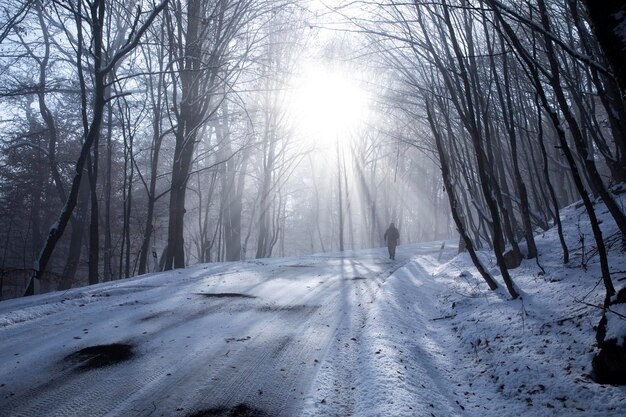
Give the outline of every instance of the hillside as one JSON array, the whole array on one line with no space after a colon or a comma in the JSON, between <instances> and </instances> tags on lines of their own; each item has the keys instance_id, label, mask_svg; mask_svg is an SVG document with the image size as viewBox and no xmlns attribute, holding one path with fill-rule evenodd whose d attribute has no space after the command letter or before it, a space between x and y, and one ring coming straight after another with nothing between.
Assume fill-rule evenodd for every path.
<instances>
[{"instance_id":1,"label":"hillside","mask_svg":"<svg viewBox=\"0 0 626 417\"><path fill-rule=\"evenodd\" d=\"M503 289L490 293L465 254L455 256L456 249L449 241L441 252L441 242L400 246L396 262L389 261L383 249L206 265L0 303L0 416L456 416L549 415L622 416L626 411L626 388L596 384L591 377L591 361L603 292L588 225L581 208L573 206L562 212L573 260L563 267L556 233L552 230L538 236L541 269L533 259L511 272L523 296L512 302ZM607 217L602 224L610 247L616 287L625 285L626 257L619 251L616 231ZM496 275L495 261L485 252L480 254Z\"/></svg>"}]
</instances>

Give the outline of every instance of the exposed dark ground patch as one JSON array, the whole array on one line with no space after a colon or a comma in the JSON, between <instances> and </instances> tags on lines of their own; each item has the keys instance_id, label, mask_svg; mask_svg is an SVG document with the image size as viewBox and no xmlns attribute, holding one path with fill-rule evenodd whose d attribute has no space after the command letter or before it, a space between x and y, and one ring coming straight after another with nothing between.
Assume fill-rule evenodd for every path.
<instances>
[{"instance_id":1,"label":"exposed dark ground patch","mask_svg":"<svg viewBox=\"0 0 626 417\"><path fill-rule=\"evenodd\" d=\"M122 303L118 304L118 306L123 307L127 306L146 305L148 304L148 302L137 300L132 300Z\"/></svg>"},{"instance_id":2,"label":"exposed dark ground patch","mask_svg":"<svg viewBox=\"0 0 626 417\"><path fill-rule=\"evenodd\" d=\"M318 305L293 305L289 306L269 305L265 305L256 308L256 311L261 312L304 312L311 313L315 311L321 307Z\"/></svg>"},{"instance_id":3,"label":"exposed dark ground patch","mask_svg":"<svg viewBox=\"0 0 626 417\"><path fill-rule=\"evenodd\" d=\"M198 411L187 415L187 417L272 417L268 414L261 410L253 408L245 404L241 404L230 408L222 407L212 408Z\"/></svg>"},{"instance_id":4,"label":"exposed dark ground patch","mask_svg":"<svg viewBox=\"0 0 626 417\"><path fill-rule=\"evenodd\" d=\"M79 364L78 369L83 370L87 370L100 368L117 364L131 359L135 354L133 351L133 345L121 343L115 343L111 344L91 346L77 351L65 357L65 361Z\"/></svg>"},{"instance_id":5,"label":"exposed dark ground patch","mask_svg":"<svg viewBox=\"0 0 626 417\"><path fill-rule=\"evenodd\" d=\"M170 315L173 313L168 311L163 311L161 312L157 312L147 316L140 318L142 319L139 320L143 322L153 320L159 318L160 318L166 315Z\"/></svg>"},{"instance_id":6,"label":"exposed dark ground patch","mask_svg":"<svg viewBox=\"0 0 626 417\"><path fill-rule=\"evenodd\" d=\"M200 295L209 298L256 298L256 296L251 295L247 294L237 293L196 293L196 295Z\"/></svg>"},{"instance_id":7,"label":"exposed dark ground patch","mask_svg":"<svg viewBox=\"0 0 626 417\"><path fill-rule=\"evenodd\" d=\"M239 338L233 338L235 337L225 339L226 343L235 342L242 342L247 341L251 339L251 336L245 336L247 337Z\"/></svg>"}]
</instances>

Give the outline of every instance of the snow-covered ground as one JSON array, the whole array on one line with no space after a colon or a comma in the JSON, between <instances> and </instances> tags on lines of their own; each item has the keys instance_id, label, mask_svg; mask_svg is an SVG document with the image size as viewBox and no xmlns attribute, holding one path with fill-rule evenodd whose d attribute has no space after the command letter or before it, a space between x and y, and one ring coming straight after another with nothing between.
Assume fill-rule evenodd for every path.
<instances>
[{"instance_id":1,"label":"snow-covered ground","mask_svg":"<svg viewBox=\"0 0 626 417\"><path fill-rule=\"evenodd\" d=\"M455 256L455 246L448 241L442 253L440 242L400 246L395 263L388 260L384 249L358 251L302 257L206 265L67 291L0 302L0 416L389 416L626 416L626 387L596 385L590 377L596 326L599 320L603 289L586 219L579 208L572 207L563 213L572 255L570 264L563 267L556 233L551 231L537 237L544 275L534 260L525 261L512 275L522 292L520 300L511 301L503 290L488 291L466 255ZM626 262L616 243L611 251L615 285L625 286ZM614 226L603 214L606 238L616 241ZM495 261L483 252L484 261L495 271ZM581 249L580 234L586 235L585 252Z\"/></svg>"}]
</instances>

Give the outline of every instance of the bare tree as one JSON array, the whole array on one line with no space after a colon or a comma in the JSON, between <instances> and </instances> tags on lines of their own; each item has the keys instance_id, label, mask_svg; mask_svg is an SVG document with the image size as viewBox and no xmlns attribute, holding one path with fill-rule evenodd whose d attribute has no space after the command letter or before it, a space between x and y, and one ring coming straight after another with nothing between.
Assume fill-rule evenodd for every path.
<instances>
[{"instance_id":1,"label":"bare tree","mask_svg":"<svg viewBox=\"0 0 626 417\"><path fill-rule=\"evenodd\" d=\"M138 45L141 37L156 17L167 5L168 0L165 0L154 8L140 24L141 10L137 10L137 17L134 25L130 30L124 44L113 54L109 60L104 60L103 54L104 26L106 11L106 2L102 0L96 0L88 4L88 10L84 12L82 2L60 4L59 6L68 10L75 19L76 31L77 70L80 84L83 107L83 119L87 114L87 87L83 71L84 52L86 47L93 58L91 68L93 68L93 94L90 121L84 120L85 130L84 140L79 157L76 163L76 170L65 206L59 217L58 221L52 226L45 244L33 268L34 272L25 294L30 295L34 293L34 279L40 279L44 271L56 244L62 235L76 205L84 168L92 146L99 136L105 106L108 87L106 82L107 76L117 63ZM83 31L86 24L91 42L88 42ZM83 13L88 13L89 18Z\"/></svg>"},{"instance_id":2,"label":"bare tree","mask_svg":"<svg viewBox=\"0 0 626 417\"><path fill-rule=\"evenodd\" d=\"M200 129L215 113L224 99L225 92L230 90L229 83L240 71L239 65L246 54L246 47L238 51L231 50L231 45L246 33L250 23L256 17L264 13L263 6L249 0L217 0L206 2L198 0L191 0L184 5L177 1L167 14L169 43L173 52L171 72L174 99L171 105L175 140L169 206L168 240L164 265L165 269L180 268L185 266L184 224L186 191L195 148L198 142Z\"/></svg>"},{"instance_id":3,"label":"bare tree","mask_svg":"<svg viewBox=\"0 0 626 417\"><path fill-rule=\"evenodd\" d=\"M626 100L626 56L623 51L626 50L626 36L624 36L626 20L626 4L619 0L610 0L601 2L590 0L583 0L588 12L595 33L599 42L602 47L611 66L621 89L622 99Z\"/></svg>"}]
</instances>

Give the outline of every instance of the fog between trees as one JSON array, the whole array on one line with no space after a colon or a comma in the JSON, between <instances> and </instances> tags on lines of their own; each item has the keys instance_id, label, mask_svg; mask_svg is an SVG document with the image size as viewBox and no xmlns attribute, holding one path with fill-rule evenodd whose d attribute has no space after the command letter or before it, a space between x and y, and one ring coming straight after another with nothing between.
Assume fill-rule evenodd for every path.
<instances>
[{"instance_id":1,"label":"fog between trees","mask_svg":"<svg viewBox=\"0 0 626 417\"><path fill-rule=\"evenodd\" d=\"M460 238L491 288L504 284L513 298L519 293L506 270L537 254L532 235L559 223L559 209L577 200L583 201L594 227L594 241L584 243L598 248L607 295L614 293L606 255L607 245L621 245L622 236L604 236L594 217L593 199L603 200L623 234L626 230L625 209L614 202L614 187L626 180L626 110L620 58L609 46L626 38L596 31L620 25L609 17L625 7L616 2L587 10L584 2L467 0L424 2L337 2L248 0L178 1L7 1L2 7L0 26L0 134L2 139L0 177L2 298L20 295L31 282L33 290L61 289L205 262L244 260L383 246L382 234L392 220L400 230L400 243ZM493 248L502 277L495 278L474 253L477 248ZM570 247L562 245L564 263L570 262Z\"/></svg>"}]
</instances>

